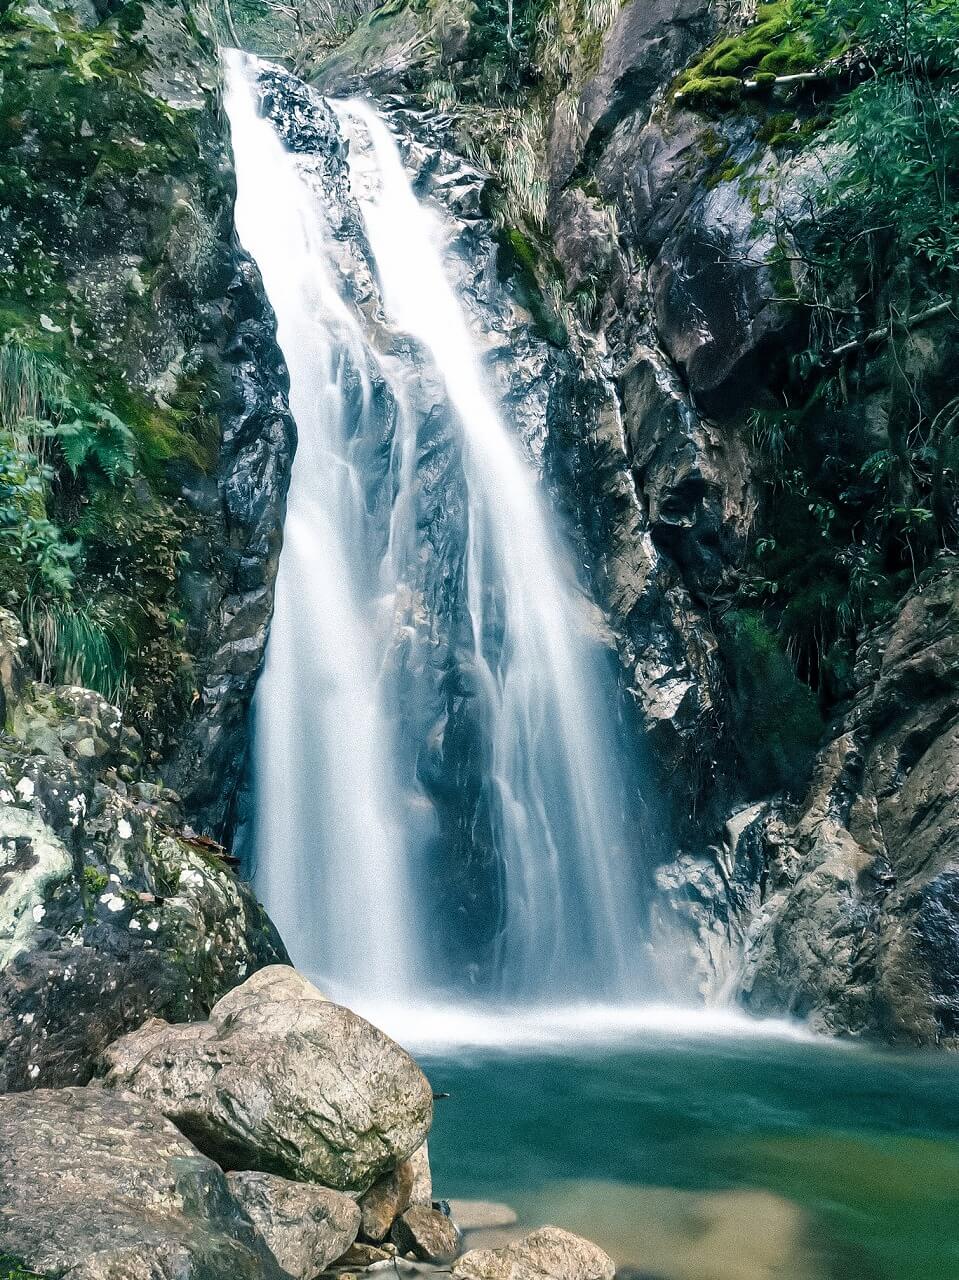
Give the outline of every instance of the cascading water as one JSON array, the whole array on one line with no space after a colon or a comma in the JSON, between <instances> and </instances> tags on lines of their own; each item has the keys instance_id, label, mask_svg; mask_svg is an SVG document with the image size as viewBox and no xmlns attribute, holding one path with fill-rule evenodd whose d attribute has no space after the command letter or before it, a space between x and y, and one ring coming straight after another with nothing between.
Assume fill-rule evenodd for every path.
<instances>
[{"instance_id":1,"label":"cascading water","mask_svg":"<svg viewBox=\"0 0 959 1280\"><path fill-rule=\"evenodd\" d=\"M267 656L255 697L255 883L290 951L303 968L355 994L402 992L414 977L408 866L373 642L373 572L365 529L363 487L352 457L353 441L362 435L370 397L365 345L356 318L343 303L328 263L327 231L314 197L269 122L259 116L243 55L230 54L228 104L237 174L236 227L241 240L257 262L277 318L278 340L289 370L291 408L298 432Z\"/></svg>"},{"instance_id":2,"label":"cascading water","mask_svg":"<svg viewBox=\"0 0 959 1280\"><path fill-rule=\"evenodd\" d=\"M489 789L494 843L505 866L506 908L499 961L503 989L522 997L628 993L635 895L625 873L622 808L615 781L619 771L608 726L609 694L598 672L596 646L584 636L585 614L563 572L531 469L495 407L483 379L462 308L448 280L441 253L442 229L429 209L415 198L393 137L369 104L353 99L334 107L351 142L350 172L382 287L384 304L397 324L425 345L442 377L465 438L464 465L469 507L466 584L474 656L491 740Z\"/></svg>"},{"instance_id":3,"label":"cascading water","mask_svg":"<svg viewBox=\"0 0 959 1280\"><path fill-rule=\"evenodd\" d=\"M414 195L395 140L381 117L365 101L333 102L348 151L349 185L366 234L387 324L411 354L402 376L392 367L338 274L337 257L316 189L257 108L254 71L232 54L228 100L238 177L237 228L261 269L290 373L291 405L300 432L266 668L257 690L255 727L256 881L297 963L345 995L407 996L442 967L432 951L431 875L443 874L442 859L427 866L415 813L424 797L402 763L411 753L395 726L403 719L402 688L383 677L394 661L399 602L417 597L414 577L425 553L417 510L415 415L406 391L414 370L437 383L458 438L465 516L457 579L467 634L453 646L485 761L478 801L503 882L490 991L529 1004L590 997L622 1002L636 985L637 891L629 866L613 718L615 692L600 643L589 633L587 608L552 529L533 469L494 403L444 260L442 219ZM382 476L358 474L364 437L380 429L370 410L369 369L387 382L392 406L391 463ZM383 505L383 486L390 511L385 541L372 514Z\"/></svg>"}]
</instances>

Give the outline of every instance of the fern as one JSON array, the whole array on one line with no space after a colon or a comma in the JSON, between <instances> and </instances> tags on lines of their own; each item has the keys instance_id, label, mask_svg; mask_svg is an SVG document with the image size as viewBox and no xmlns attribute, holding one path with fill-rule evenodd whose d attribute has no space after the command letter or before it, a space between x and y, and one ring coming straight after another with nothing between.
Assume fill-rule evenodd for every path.
<instances>
[{"instance_id":1,"label":"fern","mask_svg":"<svg viewBox=\"0 0 959 1280\"><path fill-rule=\"evenodd\" d=\"M41 681L53 684L75 684L94 689L112 703L123 703L128 684L125 654L129 638L120 634L116 622L104 620L94 602L52 601L32 592L20 612Z\"/></svg>"}]
</instances>

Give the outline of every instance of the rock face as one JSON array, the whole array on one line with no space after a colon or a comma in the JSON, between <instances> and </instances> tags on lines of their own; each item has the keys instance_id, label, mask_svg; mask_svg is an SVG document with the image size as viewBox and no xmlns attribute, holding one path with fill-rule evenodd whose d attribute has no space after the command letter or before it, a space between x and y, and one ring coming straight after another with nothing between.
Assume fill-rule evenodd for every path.
<instances>
[{"instance_id":1,"label":"rock face","mask_svg":"<svg viewBox=\"0 0 959 1280\"><path fill-rule=\"evenodd\" d=\"M4 174L19 173L27 209L8 210L0 237L3 262L36 259L38 282L5 271L0 282L4 342L68 344L70 361L89 378L138 441L132 477L98 508L91 551L84 589L105 595L105 608L119 614L130 591L149 629L128 647L137 678L128 692L151 768L186 799L195 828L222 837L246 752L246 713L265 646L294 440L274 322L257 274L233 236L233 183L227 127L219 107L218 37L209 12L149 2L120 16L119 2L6 5L2 109L24 119L0 144ZM69 167L49 162L62 139L71 156Z\"/></svg>"},{"instance_id":2,"label":"rock face","mask_svg":"<svg viewBox=\"0 0 959 1280\"><path fill-rule=\"evenodd\" d=\"M142 742L115 707L91 691L71 686L51 688L13 680L7 702L7 731L0 743L0 1088L85 1083L106 1043L156 1013L180 1020L204 1016L217 997L264 964L287 957L263 910L215 851L185 834L180 798L162 786L142 780ZM2 614L5 641L0 641L0 660L11 673L19 668L22 634L11 615Z\"/></svg>"},{"instance_id":3,"label":"rock face","mask_svg":"<svg viewBox=\"0 0 959 1280\"><path fill-rule=\"evenodd\" d=\"M859 690L846 717L820 754L809 791L795 809L772 802L743 812L731 827L729 840L713 861L706 857L662 872L678 878L669 893L699 963L705 989L737 996L756 1013L792 1012L823 1032L879 1035L906 1043L959 1045L959 934L955 918L959 857L959 573L947 565L910 594L899 617L865 644L856 675Z\"/></svg>"},{"instance_id":4,"label":"rock face","mask_svg":"<svg viewBox=\"0 0 959 1280\"><path fill-rule=\"evenodd\" d=\"M155 1019L111 1045L104 1056L107 1088L127 1089L152 1102L201 1148L228 1169L255 1169L353 1191L365 1192L379 1176L406 1159L425 1140L432 1118L432 1093L428 1082L413 1060L384 1034L347 1009L315 997L268 1000L269 985L264 999L247 1004L232 997L223 1016L215 1005L208 1023L174 1026Z\"/></svg>"},{"instance_id":5,"label":"rock face","mask_svg":"<svg viewBox=\"0 0 959 1280\"><path fill-rule=\"evenodd\" d=\"M296 1280L312 1280L349 1249L356 1237L360 1217L356 1202L347 1195L321 1187L294 1182L268 1174L253 1172L233 1172L226 1176L231 1193L250 1219L283 1270Z\"/></svg>"},{"instance_id":6,"label":"rock face","mask_svg":"<svg viewBox=\"0 0 959 1280\"><path fill-rule=\"evenodd\" d=\"M548 1226L530 1233L520 1240L501 1249L472 1250L463 1255L453 1267L453 1280L542 1280L547 1277L551 1280L613 1280L616 1265L599 1247L571 1233L555 1227Z\"/></svg>"},{"instance_id":7,"label":"rock face","mask_svg":"<svg viewBox=\"0 0 959 1280\"><path fill-rule=\"evenodd\" d=\"M96 1090L71 1088L0 1097L0 1252L5 1262L19 1261L32 1272L75 1276L79 1280L283 1280L283 1273L230 1194L223 1174L150 1105L129 1096Z\"/></svg>"}]
</instances>

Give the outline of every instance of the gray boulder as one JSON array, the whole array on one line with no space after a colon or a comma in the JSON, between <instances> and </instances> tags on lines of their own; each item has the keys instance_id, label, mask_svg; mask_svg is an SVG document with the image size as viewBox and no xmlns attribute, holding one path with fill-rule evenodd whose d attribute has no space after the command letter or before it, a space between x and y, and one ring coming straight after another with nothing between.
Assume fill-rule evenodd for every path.
<instances>
[{"instance_id":1,"label":"gray boulder","mask_svg":"<svg viewBox=\"0 0 959 1280\"><path fill-rule=\"evenodd\" d=\"M80 1280L284 1280L283 1273L229 1192L223 1173L196 1149L159 1112L139 1099L94 1089L70 1088L0 1096L0 1254L37 1273L63 1275Z\"/></svg>"},{"instance_id":2,"label":"gray boulder","mask_svg":"<svg viewBox=\"0 0 959 1280\"><path fill-rule=\"evenodd\" d=\"M454 1280L584 1280L613 1280L615 1269L614 1261L595 1244L559 1228L547 1226L530 1233L521 1239L502 1248L470 1250L457 1261L452 1272Z\"/></svg>"},{"instance_id":3,"label":"gray boulder","mask_svg":"<svg viewBox=\"0 0 959 1280\"><path fill-rule=\"evenodd\" d=\"M324 1000L302 978L298 987L291 970L288 985L282 983L283 999L270 999L268 982L261 998L247 1003L243 990L212 1010L210 1022L175 1026L155 1019L114 1043L104 1055L107 1088L129 1089L152 1102L201 1148L228 1169L254 1169L358 1192L366 1191L380 1175L394 1168L424 1142L432 1119L432 1088L412 1058L381 1031L347 1009Z\"/></svg>"},{"instance_id":4,"label":"gray boulder","mask_svg":"<svg viewBox=\"0 0 959 1280\"><path fill-rule=\"evenodd\" d=\"M247 1171L228 1173L227 1182L234 1197L245 1211L283 1269L297 1280L312 1280L330 1264L340 1258L355 1241L361 1214L354 1200L346 1194L315 1185L293 1182L273 1175Z\"/></svg>"}]
</instances>

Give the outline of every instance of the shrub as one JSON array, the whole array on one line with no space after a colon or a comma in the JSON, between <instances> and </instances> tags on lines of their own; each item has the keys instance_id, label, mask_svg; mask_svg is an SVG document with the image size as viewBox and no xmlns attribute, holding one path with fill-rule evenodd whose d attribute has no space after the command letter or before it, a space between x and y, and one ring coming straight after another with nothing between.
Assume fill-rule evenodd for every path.
<instances>
[{"instance_id":1,"label":"shrub","mask_svg":"<svg viewBox=\"0 0 959 1280\"><path fill-rule=\"evenodd\" d=\"M756 610L740 609L726 613L719 630L720 648L727 676L735 742L748 788L753 795L760 796L783 790L791 791L800 787L808 775L824 726L814 692L798 678L777 637Z\"/></svg>"}]
</instances>

